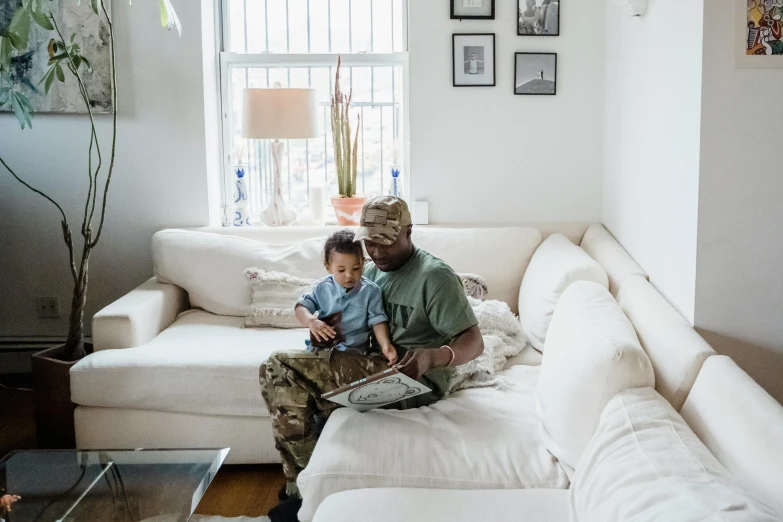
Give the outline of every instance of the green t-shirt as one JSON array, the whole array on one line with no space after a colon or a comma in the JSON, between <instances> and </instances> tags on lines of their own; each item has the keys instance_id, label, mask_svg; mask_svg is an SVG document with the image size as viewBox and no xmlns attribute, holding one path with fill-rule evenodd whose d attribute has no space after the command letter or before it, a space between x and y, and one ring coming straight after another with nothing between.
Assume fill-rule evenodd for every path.
<instances>
[{"instance_id":1,"label":"green t-shirt","mask_svg":"<svg viewBox=\"0 0 783 522\"><path fill-rule=\"evenodd\" d=\"M389 321L392 342L397 349L400 360L407 350L421 348L438 348L446 344L450 344L457 335L479 323L467 299L460 279L446 263L418 247L409 260L400 269L390 272L382 272L371 262L364 268L364 275L382 289L384 309ZM428 385L434 384L433 392L438 398L446 394L451 371L439 368L432 370L425 375Z\"/></svg>"}]
</instances>

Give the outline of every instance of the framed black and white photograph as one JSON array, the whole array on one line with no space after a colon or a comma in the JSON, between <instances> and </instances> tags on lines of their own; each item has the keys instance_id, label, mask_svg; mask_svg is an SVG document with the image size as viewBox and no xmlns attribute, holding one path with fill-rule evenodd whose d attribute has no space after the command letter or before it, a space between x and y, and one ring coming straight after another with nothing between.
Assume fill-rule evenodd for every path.
<instances>
[{"instance_id":1,"label":"framed black and white photograph","mask_svg":"<svg viewBox=\"0 0 783 522\"><path fill-rule=\"evenodd\" d=\"M557 81L557 53L515 53L515 76L514 95L556 95Z\"/></svg>"},{"instance_id":2,"label":"framed black and white photograph","mask_svg":"<svg viewBox=\"0 0 783 522\"><path fill-rule=\"evenodd\" d=\"M482 20L495 20L495 0L451 0L451 19Z\"/></svg>"},{"instance_id":3,"label":"framed black and white photograph","mask_svg":"<svg viewBox=\"0 0 783 522\"><path fill-rule=\"evenodd\" d=\"M517 33L521 36L560 36L560 0L517 0L518 8Z\"/></svg>"},{"instance_id":4,"label":"framed black and white photograph","mask_svg":"<svg viewBox=\"0 0 783 522\"><path fill-rule=\"evenodd\" d=\"M495 86L495 33L479 34L453 34L453 87L490 87Z\"/></svg>"}]
</instances>

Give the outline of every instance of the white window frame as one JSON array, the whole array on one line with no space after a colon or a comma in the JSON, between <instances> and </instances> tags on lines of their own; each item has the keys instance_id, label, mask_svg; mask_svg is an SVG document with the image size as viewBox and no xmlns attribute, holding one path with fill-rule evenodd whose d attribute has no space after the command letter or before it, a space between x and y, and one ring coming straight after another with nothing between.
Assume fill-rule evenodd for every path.
<instances>
[{"instance_id":1,"label":"white window frame","mask_svg":"<svg viewBox=\"0 0 783 522\"><path fill-rule=\"evenodd\" d=\"M237 53L225 51L230 29L229 0L218 0L220 15L216 20L218 35L218 62L220 93L219 128L221 138L219 146L221 161L221 213L223 226L230 226L229 208L232 204L234 180L232 153L229 147L232 138L231 133L234 128L233 113L231 109L231 72L232 68L254 67L335 67L338 59L338 53L324 54L270 53ZM403 45L406 51L390 53L373 53L367 52L340 54L344 66L398 66L402 68L402 153L404 164L403 188L406 199L410 197L410 137L408 23L408 0L403 0Z\"/></svg>"}]
</instances>

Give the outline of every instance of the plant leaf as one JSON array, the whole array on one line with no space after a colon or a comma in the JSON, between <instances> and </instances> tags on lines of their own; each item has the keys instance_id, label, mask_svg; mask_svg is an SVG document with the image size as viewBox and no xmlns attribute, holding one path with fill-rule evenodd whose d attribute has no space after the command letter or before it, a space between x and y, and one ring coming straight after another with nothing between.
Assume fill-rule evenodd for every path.
<instances>
[{"instance_id":1,"label":"plant leaf","mask_svg":"<svg viewBox=\"0 0 783 522\"><path fill-rule=\"evenodd\" d=\"M32 108L31 104L25 95L21 92L16 92L15 94L20 105L23 109L23 114L29 128L32 128Z\"/></svg>"},{"instance_id":2,"label":"plant leaf","mask_svg":"<svg viewBox=\"0 0 783 522\"><path fill-rule=\"evenodd\" d=\"M100 14L99 13L99 6L101 5L101 1L103 0L91 0L91 4L92 8L96 15Z\"/></svg>"},{"instance_id":3,"label":"plant leaf","mask_svg":"<svg viewBox=\"0 0 783 522\"><path fill-rule=\"evenodd\" d=\"M10 71L12 46L9 38L4 36L0 36L0 70L6 71Z\"/></svg>"},{"instance_id":4,"label":"plant leaf","mask_svg":"<svg viewBox=\"0 0 783 522\"><path fill-rule=\"evenodd\" d=\"M87 68L88 72L92 72L92 66L88 59L83 56L79 55L81 60Z\"/></svg>"},{"instance_id":5,"label":"plant leaf","mask_svg":"<svg viewBox=\"0 0 783 522\"><path fill-rule=\"evenodd\" d=\"M10 88L6 87L7 88L0 88L0 107L4 105L9 101L10 93Z\"/></svg>"},{"instance_id":6,"label":"plant leaf","mask_svg":"<svg viewBox=\"0 0 783 522\"><path fill-rule=\"evenodd\" d=\"M42 11L38 10L32 12L32 16L35 22L41 27L45 29L50 31L54 29L50 21L48 16Z\"/></svg>"},{"instance_id":7,"label":"plant leaf","mask_svg":"<svg viewBox=\"0 0 783 522\"><path fill-rule=\"evenodd\" d=\"M8 34L14 47L18 50L24 51L27 48L29 39L30 19L31 19L29 14L23 7L19 7L15 12L8 28Z\"/></svg>"},{"instance_id":8,"label":"plant leaf","mask_svg":"<svg viewBox=\"0 0 783 522\"><path fill-rule=\"evenodd\" d=\"M45 94L48 95L50 89L55 77L55 73L54 68L53 66L49 71L45 77L46 80L45 85Z\"/></svg>"},{"instance_id":9,"label":"plant leaf","mask_svg":"<svg viewBox=\"0 0 783 522\"><path fill-rule=\"evenodd\" d=\"M55 67L57 78L60 82L65 82L65 78L64 73L60 64L57 64Z\"/></svg>"},{"instance_id":10,"label":"plant leaf","mask_svg":"<svg viewBox=\"0 0 783 522\"><path fill-rule=\"evenodd\" d=\"M27 120L25 113L25 108L17 97L15 91L11 95L11 101L12 109L20 125L21 129L25 128Z\"/></svg>"},{"instance_id":11,"label":"plant leaf","mask_svg":"<svg viewBox=\"0 0 783 522\"><path fill-rule=\"evenodd\" d=\"M181 37L181 24L170 0L159 0L160 13L161 19L161 26L169 30L175 27Z\"/></svg>"}]
</instances>

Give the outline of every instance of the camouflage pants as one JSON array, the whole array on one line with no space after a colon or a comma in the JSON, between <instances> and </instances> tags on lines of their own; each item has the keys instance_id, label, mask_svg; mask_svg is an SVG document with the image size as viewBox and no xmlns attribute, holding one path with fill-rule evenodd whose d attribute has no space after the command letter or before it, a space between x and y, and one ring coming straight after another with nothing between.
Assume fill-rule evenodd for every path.
<instances>
[{"instance_id":1,"label":"camouflage pants","mask_svg":"<svg viewBox=\"0 0 783 522\"><path fill-rule=\"evenodd\" d=\"M314 451L318 437L330 414L340 406L330 401L321 399L321 395L337 388L387 369L388 362L380 355L368 355L332 350L323 350L316 353L298 350L274 352L260 368L260 382L262 395L270 411L276 447L280 452L287 483L286 491L290 495L300 495L295 481L298 475L307 465ZM431 402L430 393L410 400L399 402L391 406L397 409L407 409Z\"/></svg>"}]
</instances>

